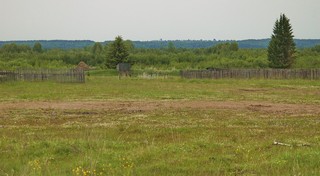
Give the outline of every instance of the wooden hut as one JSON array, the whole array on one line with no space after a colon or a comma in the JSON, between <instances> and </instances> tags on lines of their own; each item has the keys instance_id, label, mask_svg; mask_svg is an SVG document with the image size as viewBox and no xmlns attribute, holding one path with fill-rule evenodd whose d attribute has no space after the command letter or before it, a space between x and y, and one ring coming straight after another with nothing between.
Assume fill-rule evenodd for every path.
<instances>
[{"instance_id":1,"label":"wooden hut","mask_svg":"<svg viewBox=\"0 0 320 176\"><path fill-rule=\"evenodd\" d=\"M76 68L78 70L82 70L86 71L90 69L90 68L85 62L81 61L80 61Z\"/></svg>"}]
</instances>

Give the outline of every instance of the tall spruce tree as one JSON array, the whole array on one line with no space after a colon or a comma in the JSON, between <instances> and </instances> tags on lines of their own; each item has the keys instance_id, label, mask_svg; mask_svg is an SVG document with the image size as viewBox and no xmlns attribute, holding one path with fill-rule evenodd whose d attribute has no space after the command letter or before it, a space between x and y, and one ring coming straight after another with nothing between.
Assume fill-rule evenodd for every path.
<instances>
[{"instance_id":1,"label":"tall spruce tree","mask_svg":"<svg viewBox=\"0 0 320 176\"><path fill-rule=\"evenodd\" d=\"M269 67L274 68L290 68L292 65L294 61L295 57L295 44L293 38L294 37L292 27L290 23L290 20L283 14L281 14L279 19L276 20L273 30L273 33L271 37L271 40L268 47L268 59L270 63Z\"/></svg>"},{"instance_id":2,"label":"tall spruce tree","mask_svg":"<svg viewBox=\"0 0 320 176\"><path fill-rule=\"evenodd\" d=\"M121 36L117 36L115 39L115 41L109 44L107 52L107 67L112 68L116 68L116 65L119 63L127 63L128 61L129 54L128 49L126 45Z\"/></svg>"}]
</instances>

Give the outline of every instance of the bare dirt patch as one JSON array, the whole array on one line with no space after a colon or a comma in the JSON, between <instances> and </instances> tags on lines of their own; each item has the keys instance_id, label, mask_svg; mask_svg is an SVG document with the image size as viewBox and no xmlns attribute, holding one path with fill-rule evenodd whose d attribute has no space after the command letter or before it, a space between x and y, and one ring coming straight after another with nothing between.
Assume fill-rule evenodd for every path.
<instances>
[{"instance_id":1,"label":"bare dirt patch","mask_svg":"<svg viewBox=\"0 0 320 176\"><path fill-rule=\"evenodd\" d=\"M264 92L268 90L264 89L255 89L252 88L248 89L239 89L240 91L249 92Z\"/></svg>"},{"instance_id":2,"label":"bare dirt patch","mask_svg":"<svg viewBox=\"0 0 320 176\"><path fill-rule=\"evenodd\" d=\"M292 114L320 114L320 105L291 104L277 103L262 102L246 101L237 102L229 101L212 101L190 100L187 101L183 100L174 101L173 100L169 101L94 101L82 102L78 101L74 102L43 102L39 101L33 102L0 102L0 110L19 109L58 109L65 110L63 109L82 110L100 110L109 111L107 110L126 112L137 112L150 111L170 109L195 109L202 110L219 109L242 110L247 110L263 112L269 113Z\"/></svg>"}]
</instances>

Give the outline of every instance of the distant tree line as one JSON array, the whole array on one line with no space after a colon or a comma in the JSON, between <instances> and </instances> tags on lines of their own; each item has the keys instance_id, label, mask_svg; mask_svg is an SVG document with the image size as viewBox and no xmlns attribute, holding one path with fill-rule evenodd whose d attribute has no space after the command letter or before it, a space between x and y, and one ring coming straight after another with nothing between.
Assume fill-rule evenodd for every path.
<instances>
[{"instance_id":1,"label":"distant tree line","mask_svg":"<svg viewBox=\"0 0 320 176\"><path fill-rule=\"evenodd\" d=\"M185 48L189 49L194 48L192 49L199 48L208 48L218 44L225 43L237 42L239 47L243 49L254 49L267 48L270 41L270 39L251 39L249 40L164 40L142 41L131 41L135 48L158 49L167 47L169 43L173 43L176 48ZM27 45L33 47L35 43L39 42L44 50L49 49L64 49L68 50L73 49L80 49L92 46L96 43L94 41L86 40L78 40L74 41L68 40L38 40L36 41L0 41L0 47L7 44L14 43L18 45ZM294 39L297 48L310 48L320 44L320 39ZM101 43L103 46L114 41L106 41Z\"/></svg>"},{"instance_id":2,"label":"distant tree line","mask_svg":"<svg viewBox=\"0 0 320 176\"><path fill-rule=\"evenodd\" d=\"M178 48L171 44L163 48L157 49L135 48L131 41L123 40L129 54L125 61L133 64L133 69L145 69L149 68L162 69L205 69L210 67L217 68L270 68L270 62L268 59L268 49L240 49L236 42L230 43L223 43L206 48L198 48L194 49ZM114 68L115 66L109 58L111 57L110 46L100 43L96 43L91 46L79 49L71 49L67 50L59 49L44 49L40 50L36 45L32 47L24 45L9 44L3 45L0 49L0 69L29 68L59 68L74 67L81 61L83 61L92 67L99 69ZM292 64L292 68L320 68L320 45L311 48L297 49L295 62Z\"/></svg>"},{"instance_id":3,"label":"distant tree line","mask_svg":"<svg viewBox=\"0 0 320 176\"><path fill-rule=\"evenodd\" d=\"M296 48L296 44L293 38L293 30L289 20L283 13L278 20L276 20L271 38L268 44L268 48L255 48L248 49L239 47L239 42L233 41L222 42L216 40L211 46L191 48L180 47L176 45L180 41L151 41L146 43L150 44L154 44L158 42L162 45L160 48L142 48L136 47L136 43L129 40L123 40L122 36L117 36L114 41L105 42L101 43L97 42L83 41L91 44L91 45L75 49L47 49L43 47L41 42L34 42L32 47L28 44L22 45L11 43L4 44L0 49L0 69L29 68L57 68L74 67L82 60L93 68L102 69L114 69L118 63L124 62L132 64L134 69L146 69L150 68L166 70L175 69L195 69L218 68L320 68L320 44L309 48ZM183 42L196 44L197 42L187 40ZM201 41L207 45L209 41Z\"/></svg>"}]
</instances>

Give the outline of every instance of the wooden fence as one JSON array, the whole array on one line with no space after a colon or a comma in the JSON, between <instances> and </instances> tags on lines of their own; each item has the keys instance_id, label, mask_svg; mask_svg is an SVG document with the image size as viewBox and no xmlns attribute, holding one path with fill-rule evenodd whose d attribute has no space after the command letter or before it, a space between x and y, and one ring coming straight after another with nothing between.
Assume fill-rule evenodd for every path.
<instances>
[{"instance_id":1,"label":"wooden fence","mask_svg":"<svg viewBox=\"0 0 320 176\"><path fill-rule=\"evenodd\" d=\"M213 70L181 70L180 74L182 78L195 79L220 79L224 78L245 79L252 79L250 78L259 79L312 79L312 80L316 79L320 79L320 69L217 69Z\"/></svg>"},{"instance_id":2,"label":"wooden fence","mask_svg":"<svg viewBox=\"0 0 320 176\"><path fill-rule=\"evenodd\" d=\"M20 81L18 80L25 81L52 81L66 83L84 83L85 81L85 74L83 70L79 69L17 69L19 70L11 71L0 71L0 82L11 81Z\"/></svg>"},{"instance_id":3,"label":"wooden fence","mask_svg":"<svg viewBox=\"0 0 320 176\"><path fill-rule=\"evenodd\" d=\"M0 71L0 82L13 81L17 80L16 79L16 73L12 71Z\"/></svg>"}]
</instances>

